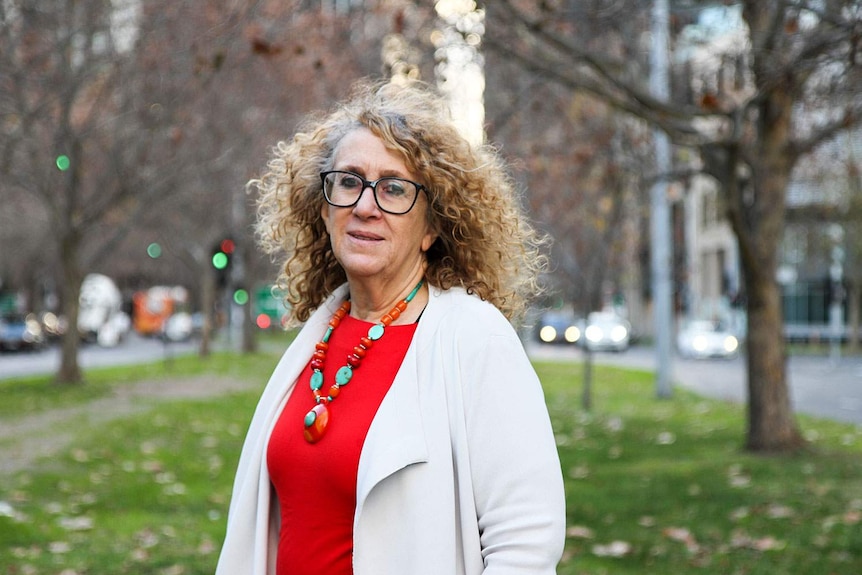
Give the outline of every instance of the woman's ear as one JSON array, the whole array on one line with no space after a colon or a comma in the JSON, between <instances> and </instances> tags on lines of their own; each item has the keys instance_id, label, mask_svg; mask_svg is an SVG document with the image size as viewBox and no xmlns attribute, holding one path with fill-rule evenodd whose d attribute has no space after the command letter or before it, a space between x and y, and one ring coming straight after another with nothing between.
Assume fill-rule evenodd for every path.
<instances>
[{"instance_id":1,"label":"woman's ear","mask_svg":"<svg viewBox=\"0 0 862 575\"><path fill-rule=\"evenodd\" d=\"M423 238L421 244L421 250L423 253L428 251L437 239L439 235L435 232L427 232Z\"/></svg>"},{"instance_id":2,"label":"woman's ear","mask_svg":"<svg viewBox=\"0 0 862 575\"><path fill-rule=\"evenodd\" d=\"M321 205L321 218L323 221L327 234L330 234L329 225L329 212L330 214L329 206L325 201Z\"/></svg>"}]
</instances>

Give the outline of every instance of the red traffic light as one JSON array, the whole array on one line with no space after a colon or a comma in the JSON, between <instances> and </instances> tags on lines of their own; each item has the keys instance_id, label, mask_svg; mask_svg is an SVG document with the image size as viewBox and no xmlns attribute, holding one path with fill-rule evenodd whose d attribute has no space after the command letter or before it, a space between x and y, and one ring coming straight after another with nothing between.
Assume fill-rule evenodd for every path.
<instances>
[{"instance_id":1,"label":"red traffic light","mask_svg":"<svg viewBox=\"0 0 862 575\"><path fill-rule=\"evenodd\" d=\"M224 239L220 244L220 248L223 253L229 255L233 253L235 249L235 242L231 239Z\"/></svg>"}]
</instances>

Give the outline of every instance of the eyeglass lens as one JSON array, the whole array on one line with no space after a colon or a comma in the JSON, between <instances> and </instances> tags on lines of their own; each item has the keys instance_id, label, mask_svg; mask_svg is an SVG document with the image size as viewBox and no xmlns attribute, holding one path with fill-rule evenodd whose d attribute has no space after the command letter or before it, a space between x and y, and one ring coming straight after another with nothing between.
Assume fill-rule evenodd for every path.
<instances>
[{"instance_id":1,"label":"eyeglass lens","mask_svg":"<svg viewBox=\"0 0 862 575\"><path fill-rule=\"evenodd\" d=\"M416 184L408 180L392 177L381 178L374 182L370 182L355 173L335 171L324 174L324 190L327 200L335 206L348 207L357 203L361 194L366 187L371 186L379 207L385 211L398 214L408 212L414 204L418 192L418 188Z\"/></svg>"}]
</instances>

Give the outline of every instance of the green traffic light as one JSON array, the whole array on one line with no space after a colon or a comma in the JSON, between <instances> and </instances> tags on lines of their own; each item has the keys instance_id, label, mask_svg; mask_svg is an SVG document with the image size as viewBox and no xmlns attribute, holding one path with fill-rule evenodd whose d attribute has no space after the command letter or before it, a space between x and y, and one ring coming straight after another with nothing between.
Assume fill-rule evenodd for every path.
<instances>
[{"instance_id":1,"label":"green traffic light","mask_svg":"<svg viewBox=\"0 0 862 575\"><path fill-rule=\"evenodd\" d=\"M153 259L156 259L160 257L162 253L162 249L160 245L154 242L150 244L147 248L147 255Z\"/></svg>"},{"instance_id":2,"label":"green traffic light","mask_svg":"<svg viewBox=\"0 0 862 575\"><path fill-rule=\"evenodd\" d=\"M56 165L59 170L64 171L68 170L70 166L70 160L68 156L64 155L59 155L56 159Z\"/></svg>"},{"instance_id":3,"label":"green traffic light","mask_svg":"<svg viewBox=\"0 0 862 575\"><path fill-rule=\"evenodd\" d=\"M219 270L222 270L226 268L228 264L228 256L222 252L218 252L212 256L212 261L213 267Z\"/></svg>"},{"instance_id":4,"label":"green traffic light","mask_svg":"<svg viewBox=\"0 0 862 575\"><path fill-rule=\"evenodd\" d=\"M247 291L243 289L237 289L233 295L234 302L239 305L244 305L248 303L249 299L249 295Z\"/></svg>"}]
</instances>

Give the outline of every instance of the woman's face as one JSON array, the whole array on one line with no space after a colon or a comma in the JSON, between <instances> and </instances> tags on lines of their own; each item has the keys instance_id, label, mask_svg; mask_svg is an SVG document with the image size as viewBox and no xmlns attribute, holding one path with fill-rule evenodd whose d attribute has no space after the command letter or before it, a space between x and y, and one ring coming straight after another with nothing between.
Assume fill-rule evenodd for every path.
<instances>
[{"instance_id":1,"label":"woman's face","mask_svg":"<svg viewBox=\"0 0 862 575\"><path fill-rule=\"evenodd\" d=\"M321 213L335 257L344 269L349 280L372 279L399 284L418 277L417 270L424 270L425 254L436 238L429 227L426 216L428 198L424 192L420 191L415 205L407 214L395 215L380 211L371 188L367 186L363 191L357 204L352 207L334 207L324 203ZM333 170L352 171L371 182L385 176L394 176L422 183L416 174L410 172L399 156L386 148L383 141L366 128L358 128L345 136L335 149Z\"/></svg>"}]
</instances>

